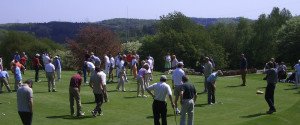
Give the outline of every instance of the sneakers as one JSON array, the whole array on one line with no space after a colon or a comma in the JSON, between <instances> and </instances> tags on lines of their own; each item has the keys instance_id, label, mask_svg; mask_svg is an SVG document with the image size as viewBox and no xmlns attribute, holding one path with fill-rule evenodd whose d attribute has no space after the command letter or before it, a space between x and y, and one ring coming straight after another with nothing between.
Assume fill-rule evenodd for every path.
<instances>
[{"instance_id":1,"label":"sneakers","mask_svg":"<svg viewBox=\"0 0 300 125\"><path fill-rule=\"evenodd\" d=\"M277 111L276 110L275 108L274 110L270 110L265 113L270 114L271 114Z\"/></svg>"},{"instance_id":2,"label":"sneakers","mask_svg":"<svg viewBox=\"0 0 300 125\"><path fill-rule=\"evenodd\" d=\"M145 98L149 97L146 95L141 96L144 98Z\"/></svg>"},{"instance_id":3,"label":"sneakers","mask_svg":"<svg viewBox=\"0 0 300 125\"><path fill-rule=\"evenodd\" d=\"M76 117L84 116L86 114L82 113L80 113L76 115L78 116Z\"/></svg>"},{"instance_id":4,"label":"sneakers","mask_svg":"<svg viewBox=\"0 0 300 125\"><path fill-rule=\"evenodd\" d=\"M137 97L141 97L140 93L138 96L137 94Z\"/></svg>"},{"instance_id":5,"label":"sneakers","mask_svg":"<svg viewBox=\"0 0 300 125\"><path fill-rule=\"evenodd\" d=\"M177 114L175 115L180 115L181 114L179 109L177 108L175 112Z\"/></svg>"},{"instance_id":6,"label":"sneakers","mask_svg":"<svg viewBox=\"0 0 300 125\"><path fill-rule=\"evenodd\" d=\"M96 118L97 113L95 111L91 111L91 112L94 118L95 116Z\"/></svg>"}]
</instances>

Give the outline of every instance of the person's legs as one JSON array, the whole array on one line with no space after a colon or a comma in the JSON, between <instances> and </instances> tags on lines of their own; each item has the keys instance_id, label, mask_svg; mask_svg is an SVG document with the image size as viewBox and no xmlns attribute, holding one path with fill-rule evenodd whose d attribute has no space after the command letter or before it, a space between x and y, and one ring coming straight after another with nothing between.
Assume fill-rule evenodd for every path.
<instances>
[{"instance_id":1,"label":"person's legs","mask_svg":"<svg viewBox=\"0 0 300 125\"><path fill-rule=\"evenodd\" d=\"M19 115L22 121L23 125L31 125L32 121L32 115L34 115L30 112L18 112Z\"/></svg>"},{"instance_id":2,"label":"person's legs","mask_svg":"<svg viewBox=\"0 0 300 125\"><path fill-rule=\"evenodd\" d=\"M205 76L204 79L204 91L202 92L207 92L207 78L209 78Z\"/></svg>"},{"instance_id":3,"label":"person's legs","mask_svg":"<svg viewBox=\"0 0 300 125\"><path fill-rule=\"evenodd\" d=\"M154 100L152 106L153 115L154 119L154 125L160 125L159 119L160 119L159 109L161 108L159 104L156 100Z\"/></svg>"},{"instance_id":4,"label":"person's legs","mask_svg":"<svg viewBox=\"0 0 300 125\"><path fill-rule=\"evenodd\" d=\"M211 104L212 102L212 87L211 83L208 83L207 85L208 89L208 93L207 94L208 96L207 101L208 99L208 104Z\"/></svg>"},{"instance_id":5,"label":"person's legs","mask_svg":"<svg viewBox=\"0 0 300 125\"><path fill-rule=\"evenodd\" d=\"M52 90L54 93L56 91L55 86L55 80L54 73L56 72L52 72L51 78L51 82Z\"/></svg>"},{"instance_id":6,"label":"person's legs","mask_svg":"<svg viewBox=\"0 0 300 125\"><path fill-rule=\"evenodd\" d=\"M188 110L188 105L189 107L188 102L189 104L188 100L183 100L181 108L181 114L180 121L180 125L185 125L186 123L186 114Z\"/></svg>"},{"instance_id":7,"label":"person's legs","mask_svg":"<svg viewBox=\"0 0 300 125\"><path fill-rule=\"evenodd\" d=\"M167 103L165 102L161 102L161 108L160 111L161 109L160 115L161 113L162 125L167 125Z\"/></svg>"},{"instance_id":8,"label":"person's legs","mask_svg":"<svg viewBox=\"0 0 300 125\"><path fill-rule=\"evenodd\" d=\"M35 68L35 82L38 82L39 80L39 67L37 65Z\"/></svg>"},{"instance_id":9,"label":"person's legs","mask_svg":"<svg viewBox=\"0 0 300 125\"><path fill-rule=\"evenodd\" d=\"M74 97L76 102L77 110L77 116L80 115L82 115L81 106L81 102L80 93L78 88L74 88Z\"/></svg>"},{"instance_id":10,"label":"person's legs","mask_svg":"<svg viewBox=\"0 0 300 125\"><path fill-rule=\"evenodd\" d=\"M102 114L102 110L101 107L103 103L103 94L94 94L96 99L95 98L96 102L96 106L94 110L93 111L94 115L93 113L94 117L96 113L101 114Z\"/></svg>"},{"instance_id":11,"label":"person's legs","mask_svg":"<svg viewBox=\"0 0 300 125\"><path fill-rule=\"evenodd\" d=\"M265 91L265 99L269 106L269 111L273 111L276 110L274 106L274 102L271 100L273 100L272 96L274 96L274 91L275 87L276 86L272 85L272 83L268 83L268 84Z\"/></svg>"},{"instance_id":12,"label":"person's legs","mask_svg":"<svg viewBox=\"0 0 300 125\"><path fill-rule=\"evenodd\" d=\"M84 81L85 84L87 81L87 71L85 67L83 67L83 71Z\"/></svg>"},{"instance_id":13,"label":"person's legs","mask_svg":"<svg viewBox=\"0 0 300 125\"><path fill-rule=\"evenodd\" d=\"M7 78L0 78L2 79L1 86L1 90L2 92L3 83L5 85L8 92L12 92L11 91Z\"/></svg>"},{"instance_id":14,"label":"person's legs","mask_svg":"<svg viewBox=\"0 0 300 125\"><path fill-rule=\"evenodd\" d=\"M174 89L175 102L175 106L176 114L180 114L180 110L178 108L178 103L177 103L179 98L180 92L180 86L175 86Z\"/></svg>"},{"instance_id":15,"label":"person's legs","mask_svg":"<svg viewBox=\"0 0 300 125\"><path fill-rule=\"evenodd\" d=\"M243 68L241 71L242 83L243 86L246 85L246 72Z\"/></svg>"},{"instance_id":16,"label":"person's legs","mask_svg":"<svg viewBox=\"0 0 300 125\"><path fill-rule=\"evenodd\" d=\"M217 102L215 100L215 93L216 89L214 85L212 85L212 103L213 103Z\"/></svg>"},{"instance_id":17,"label":"person's legs","mask_svg":"<svg viewBox=\"0 0 300 125\"><path fill-rule=\"evenodd\" d=\"M142 83L143 85L142 80L138 75L137 82L137 96L141 95L140 94L140 87Z\"/></svg>"},{"instance_id":18,"label":"person's legs","mask_svg":"<svg viewBox=\"0 0 300 125\"><path fill-rule=\"evenodd\" d=\"M74 92L73 88L69 88L69 96L70 108L70 112L72 117L74 114L74 99L73 92L74 94L73 90Z\"/></svg>"},{"instance_id":19,"label":"person's legs","mask_svg":"<svg viewBox=\"0 0 300 125\"><path fill-rule=\"evenodd\" d=\"M188 112L188 125L193 125L194 121L194 100L193 99L189 100L189 101L188 105L189 104L187 112Z\"/></svg>"},{"instance_id":20,"label":"person's legs","mask_svg":"<svg viewBox=\"0 0 300 125\"><path fill-rule=\"evenodd\" d=\"M47 72L46 71L46 75L48 84L48 92L51 92L51 73Z\"/></svg>"}]
</instances>

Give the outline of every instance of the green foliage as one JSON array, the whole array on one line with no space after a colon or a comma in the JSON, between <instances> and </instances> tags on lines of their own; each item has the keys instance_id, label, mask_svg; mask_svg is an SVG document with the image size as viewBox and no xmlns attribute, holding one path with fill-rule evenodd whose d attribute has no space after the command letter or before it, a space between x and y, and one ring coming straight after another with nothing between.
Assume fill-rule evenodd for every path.
<instances>
[{"instance_id":1,"label":"green foliage","mask_svg":"<svg viewBox=\"0 0 300 125\"><path fill-rule=\"evenodd\" d=\"M126 52L137 52L142 45L143 44L138 41L134 41L130 42L122 43L122 50Z\"/></svg>"},{"instance_id":2,"label":"green foliage","mask_svg":"<svg viewBox=\"0 0 300 125\"><path fill-rule=\"evenodd\" d=\"M280 28L277 34L277 39L279 54L279 58L283 60L284 60L291 65L293 65L299 60L300 46L300 17L295 17L288 21L287 22L287 23Z\"/></svg>"},{"instance_id":3,"label":"green foliage","mask_svg":"<svg viewBox=\"0 0 300 125\"><path fill-rule=\"evenodd\" d=\"M64 49L58 44L48 39L39 39L30 34L24 32L8 31L4 33L4 34L1 38L0 36L0 41L2 41L0 44L0 54L3 56L4 64L5 67L8 67L10 62L13 58L13 56L15 53L16 52L26 52L29 57L29 61L36 53L49 52L51 53L52 52L56 50L60 50Z\"/></svg>"},{"instance_id":4,"label":"green foliage","mask_svg":"<svg viewBox=\"0 0 300 125\"><path fill-rule=\"evenodd\" d=\"M162 69L164 64L164 58L167 53L176 54L178 61L183 61L187 67L194 68L196 67L196 62L200 61L201 57L210 55L215 58L216 63L219 64L217 68L223 68L227 66L226 59L226 55L224 54L224 50L221 46L217 45L213 45L209 40L209 35L207 31L202 26L198 25L180 12L176 12L163 16L161 16L161 20L158 24L158 31L157 35L145 37L143 40L143 44L139 52L146 57L150 53L155 59L156 63L155 63L158 69Z\"/></svg>"},{"instance_id":5,"label":"green foliage","mask_svg":"<svg viewBox=\"0 0 300 125\"><path fill-rule=\"evenodd\" d=\"M75 67L77 66L73 64L76 64L76 59L74 57L73 52L72 54L71 50L57 50L52 53L54 55L59 55L61 59L62 67L65 70L70 70L77 69L80 67Z\"/></svg>"}]
</instances>

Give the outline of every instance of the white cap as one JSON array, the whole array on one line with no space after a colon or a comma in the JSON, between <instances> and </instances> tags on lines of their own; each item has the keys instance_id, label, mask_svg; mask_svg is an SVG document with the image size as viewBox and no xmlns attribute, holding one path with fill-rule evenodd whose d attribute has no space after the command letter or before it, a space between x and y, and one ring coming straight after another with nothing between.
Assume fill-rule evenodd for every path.
<instances>
[{"instance_id":1,"label":"white cap","mask_svg":"<svg viewBox=\"0 0 300 125\"><path fill-rule=\"evenodd\" d=\"M182 61L178 62L177 66L178 65L182 65L183 67L184 64Z\"/></svg>"},{"instance_id":2,"label":"white cap","mask_svg":"<svg viewBox=\"0 0 300 125\"><path fill-rule=\"evenodd\" d=\"M36 56L40 56L37 52Z\"/></svg>"}]
</instances>

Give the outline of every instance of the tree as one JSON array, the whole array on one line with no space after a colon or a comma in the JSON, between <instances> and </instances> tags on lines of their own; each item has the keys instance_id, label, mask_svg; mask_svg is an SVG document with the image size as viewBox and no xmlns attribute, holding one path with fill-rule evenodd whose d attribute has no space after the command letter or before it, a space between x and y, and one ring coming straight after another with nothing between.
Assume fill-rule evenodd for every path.
<instances>
[{"instance_id":1,"label":"tree","mask_svg":"<svg viewBox=\"0 0 300 125\"><path fill-rule=\"evenodd\" d=\"M161 18L157 26L158 28L157 33L153 36L149 36L145 37L142 41L143 44L139 52L140 52L142 56L146 56L150 54L155 58L156 64L156 69L162 69L164 64L164 56L168 53L175 54L179 61L184 61L186 67L192 68L196 68L196 62L200 61L201 57L210 55L214 58L216 63L217 63L219 68L226 67L226 56L222 47L218 45L214 45L209 38L209 34L202 25L198 25L189 18L179 12L175 12L173 13L169 13L168 15L164 15L159 18ZM224 57L218 57L222 55Z\"/></svg>"},{"instance_id":2,"label":"tree","mask_svg":"<svg viewBox=\"0 0 300 125\"><path fill-rule=\"evenodd\" d=\"M277 41L279 53L278 57L283 61L287 62L288 64L292 65L297 62L298 59L299 61L300 45L300 16L293 18L290 20L278 30L277 35Z\"/></svg>"},{"instance_id":3,"label":"tree","mask_svg":"<svg viewBox=\"0 0 300 125\"><path fill-rule=\"evenodd\" d=\"M76 39L74 40L71 39L67 40L69 49L71 50L75 57L77 63L73 65L79 66L81 65L84 59L84 55L86 51L92 52L96 55L100 56L101 57L105 54L110 54L114 55L121 51L121 44L118 38L115 34L115 33L110 30L103 27L99 26L90 25L85 27L80 30L78 35Z\"/></svg>"}]
</instances>

